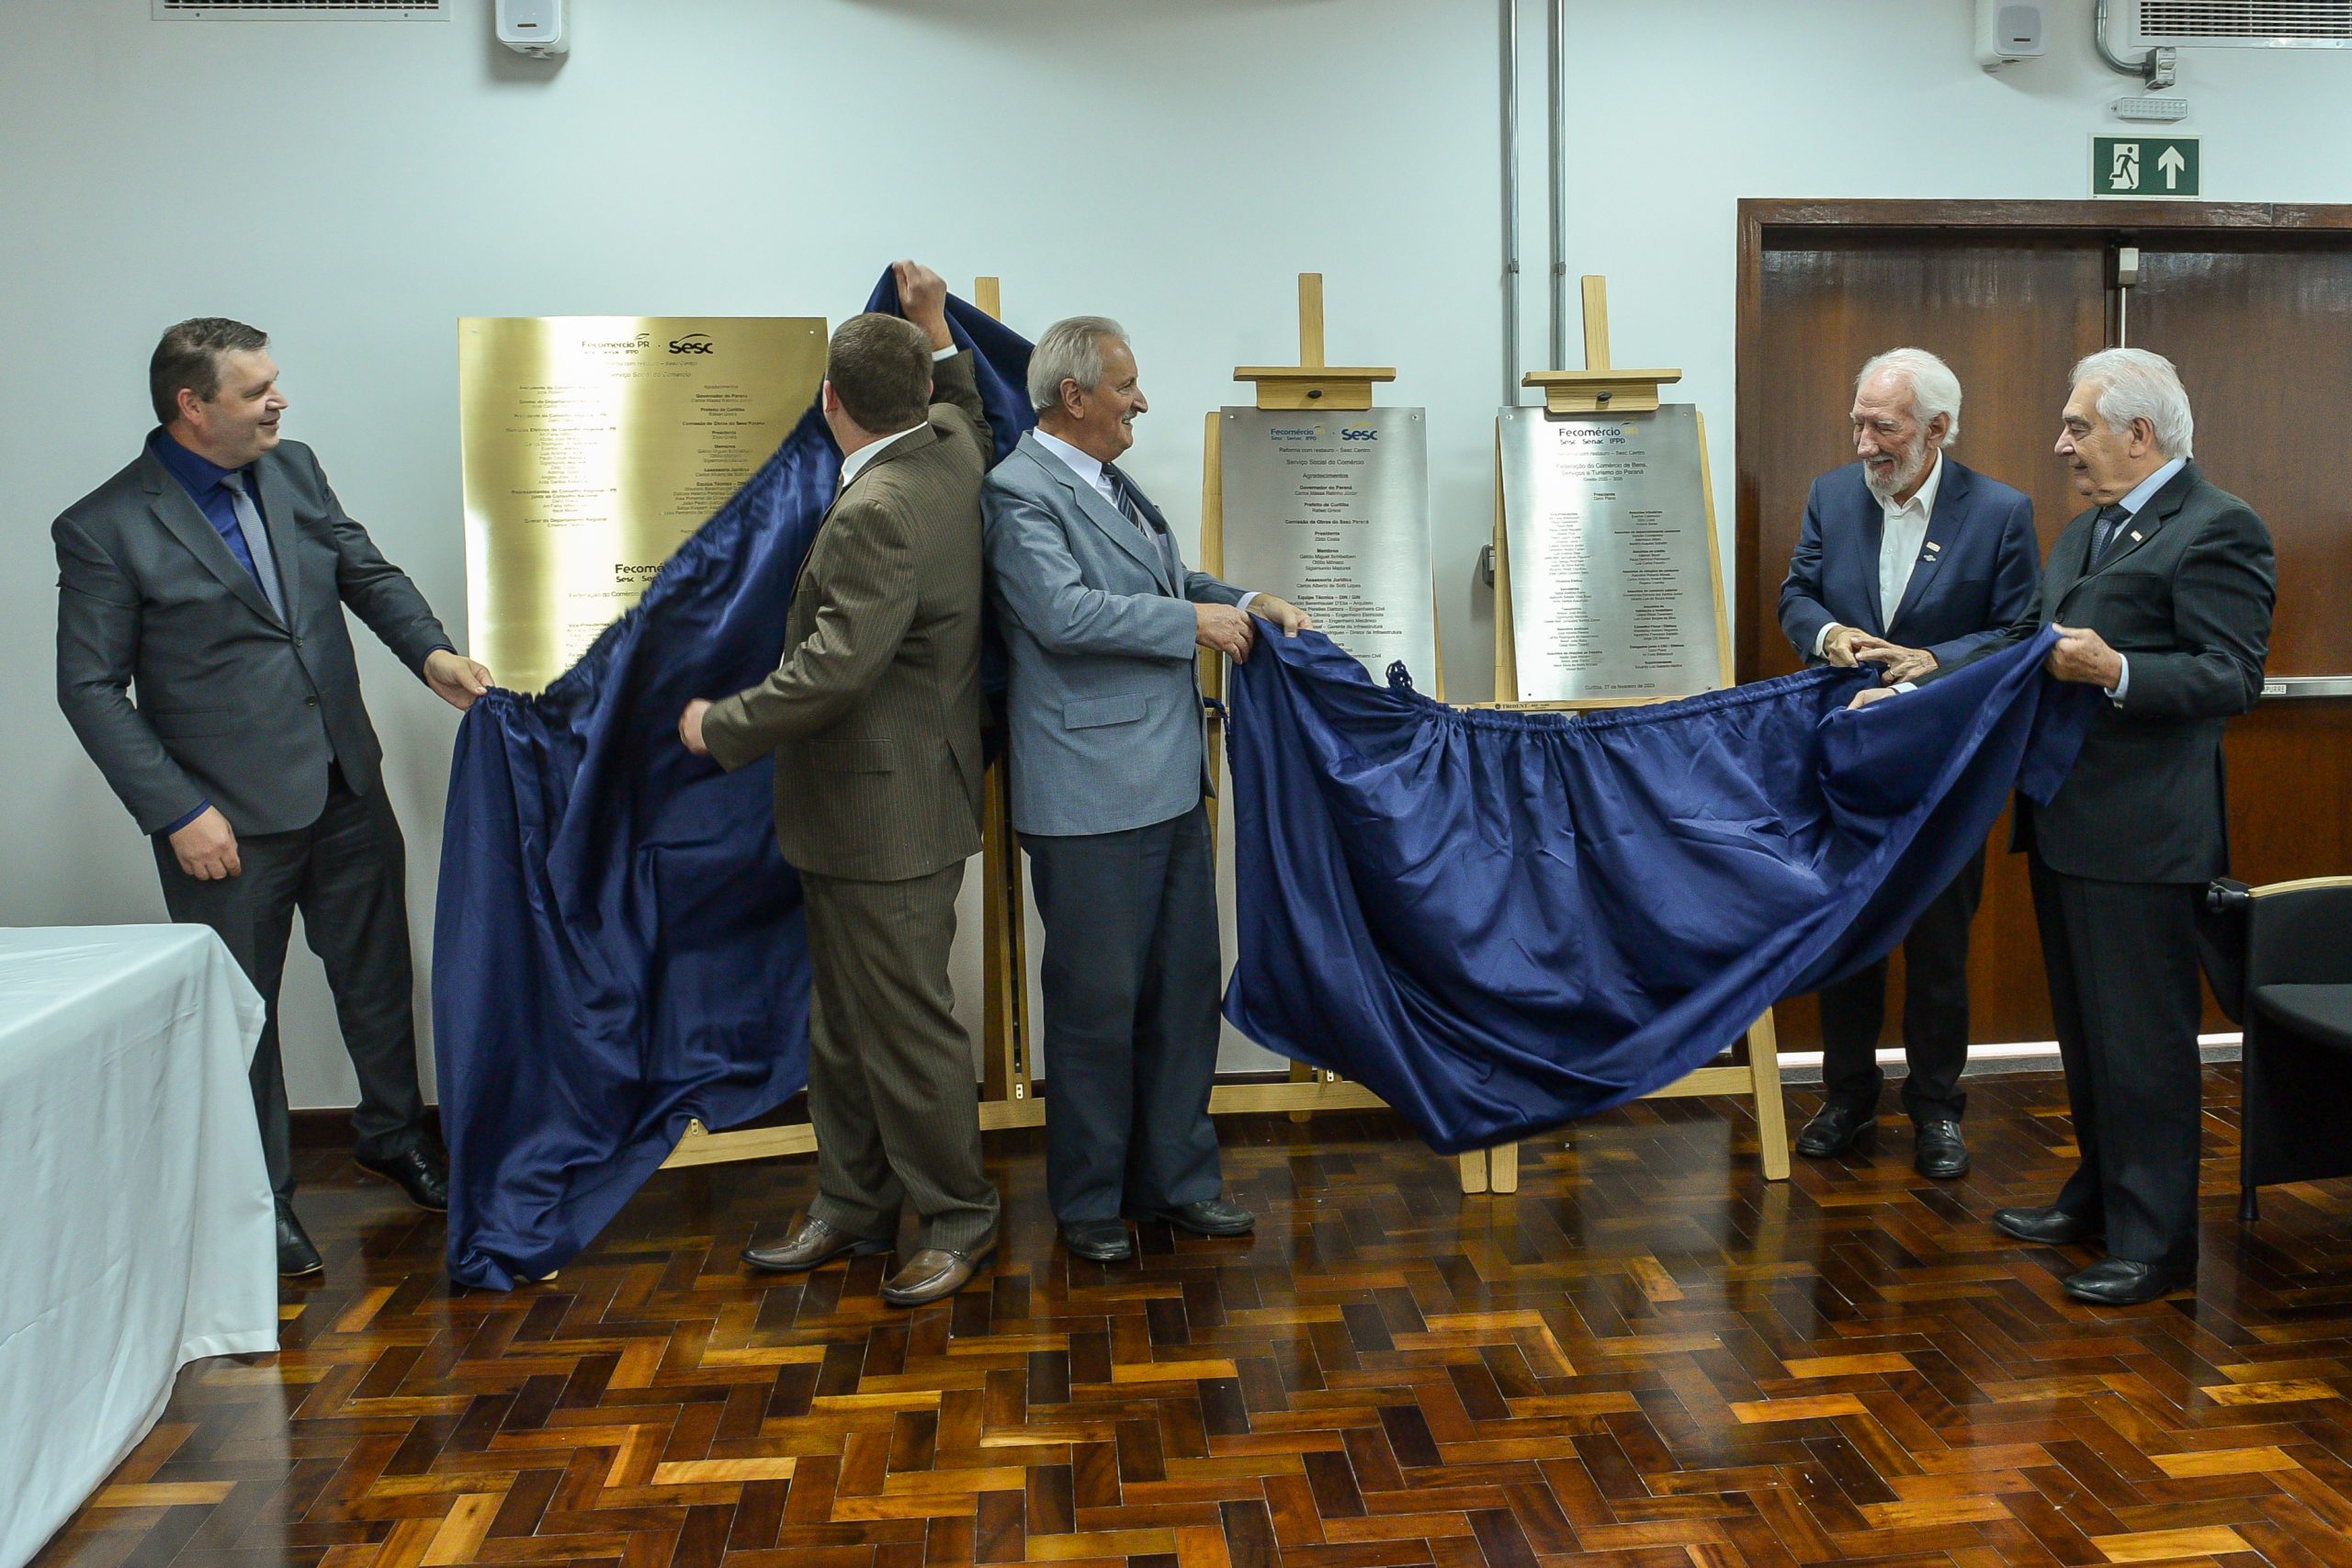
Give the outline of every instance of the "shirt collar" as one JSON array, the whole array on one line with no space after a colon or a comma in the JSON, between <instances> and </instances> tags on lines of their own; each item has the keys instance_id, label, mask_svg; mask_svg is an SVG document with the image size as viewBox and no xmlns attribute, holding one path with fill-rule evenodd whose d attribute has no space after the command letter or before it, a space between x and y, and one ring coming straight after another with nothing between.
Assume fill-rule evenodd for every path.
<instances>
[{"instance_id":1,"label":"shirt collar","mask_svg":"<svg viewBox=\"0 0 2352 1568\"><path fill-rule=\"evenodd\" d=\"M1943 461L1939 448L1935 455L1927 477L1910 502L1898 505L1889 497L1882 502L1883 509L1889 517L1898 516L1910 508L1917 507L1921 516L1931 520L1939 488Z\"/></svg>"},{"instance_id":2,"label":"shirt collar","mask_svg":"<svg viewBox=\"0 0 2352 1568\"><path fill-rule=\"evenodd\" d=\"M1098 459L1072 445L1038 428L1032 429L1040 446L1056 457L1089 484L1098 489L1102 487L1104 465Z\"/></svg>"},{"instance_id":3,"label":"shirt collar","mask_svg":"<svg viewBox=\"0 0 2352 1568\"><path fill-rule=\"evenodd\" d=\"M919 424L880 438L860 449L844 459L841 469L840 485L843 489L861 472L892 446L924 426Z\"/></svg>"},{"instance_id":4,"label":"shirt collar","mask_svg":"<svg viewBox=\"0 0 2352 1568\"><path fill-rule=\"evenodd\" d=\"M241 470L221 467L182 445L165 428L158 427L149 436L148 446L161 464L195 497L201 497L220 486L223 479Z\"/></svg>"},{"instance_id":5,"label":"shirt collar","mask_svg":"<svg viewBox=\"0 0 2352 1568\"><path fill-rule=\"evenodd\" d=\"M2128 515L2135 515L2144 508L2157 491L2186 466L2187 457L2177 457L2170 460L2149 476L2118 502Z\"/></svg>"}]
</instances>

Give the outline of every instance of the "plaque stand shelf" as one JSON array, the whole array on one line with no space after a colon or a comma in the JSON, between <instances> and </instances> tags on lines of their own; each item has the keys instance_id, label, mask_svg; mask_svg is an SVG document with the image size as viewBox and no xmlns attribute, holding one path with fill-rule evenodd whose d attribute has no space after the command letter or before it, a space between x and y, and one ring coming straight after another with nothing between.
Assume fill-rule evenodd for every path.
<instances>
[{"instance_id":1,"label":"plaque stand shelf","mask_svg":"<svg viewBox=\"0 0 2352 1568\"><path fill-rule=\"evenodd\" d=\"M1660 408L1659 387L1680 379L1679 369L1616 369L1611 363L1604 277L1589 275L1581 280L1586 369L1533 371L1525 375L1521 384L1544 389L1548 417L1558 419L1656 412ZM1645 1098L1733 1094L1753 1099L1762 1170L1768 1179L1785 1180L1790 1173L1790 1151L1772 1012L1768 1009L1746 1032L1746 1059L1728 1066L1702 1067ZM1658 699L1645 697L1521 702L1504 500L1501 429L1498 420L1493 546L1495 612L1494 703L1473 705L1519 710L1578 711L1646 705ZM1698 419L1700 486L1705 499L1708 555L1713 592L1721 688L1736 683L1723 570L1702 414ZM1517 1189L1516 1144L1462 1155L1464 1190L1511 1191Z\"/></svg>"}]
</instances>

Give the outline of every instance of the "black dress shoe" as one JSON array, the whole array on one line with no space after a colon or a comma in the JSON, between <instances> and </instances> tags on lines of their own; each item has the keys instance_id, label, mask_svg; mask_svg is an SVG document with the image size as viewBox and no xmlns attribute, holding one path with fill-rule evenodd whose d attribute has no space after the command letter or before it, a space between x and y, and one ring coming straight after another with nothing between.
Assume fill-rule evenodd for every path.
<instances>
[{"instance_id":1,"label":"black dress shoe","mask_svg":"<svg viewBox=\"0 0 2352 1568\"><path fill-rule=\"evenodd\" d=\"M276 1224L278 1272L281 1278L295 1279L317 1275L323 1271L322 1259L289 1205L281 1201L276 1206Z\"/></svg>"},{"instance_id":2,"label":"black dress shoe","mask_svg":"<svg viewBox=\"0 0 2352 1568\"><path fill-rule=\"evenodd\" d=\"M1136 1217L1159 1219L1194 1234L1212 1236L1230 1236L1247 1234L1254 1228L1254 1216L1250 1212L1221 1199L1207 1199L1166 1209L1140 1211Z\"/></svg>"},{"instance_id":3,"label":"black dress shoe","mask_svg":"<svg viewBox=\"0 0 2352 1568\"><path fill-rule=\"evenodd\" d=\"M446 1163L439 1152L422 1143L400 1153L380 1158L355 1155L355 1162L365 1171L400 1187L413 1204L428 1212L446 1213L449 1204Z\"/></svg>"},{"instance_id":4,"label":"black dress shoe","mask_svg":"<svg viewBox=\"0 0 2352 1568\"><path fill-rule=\"evenodd\" d=\"M747 1246L741 1257L754 1269L768 1272L793 1273L808 1271L840 1257L867 1256L889 1252L894 1245L894 1236L857 1237L820 1219L806 1216L782 1242L766 1246Z\"/></svg>"},{"instance_id":5,"label":"black dress shoe","mask_svg":"<svg viewBox=\"0 0 2352 1568\"><path fill-rule=\"evenodd\" d=\"M1939 1118L1921 1122L1915 1131L1915 1168L1922 1175L1937 1179L1953 1179L1966 1173L1972 1162L1957 1119Z\"/></svg>"},{"instance_id":6,"label":"black dress shoe","mask_svg":"<svg viewBox=\"0 0 2352 1568\"><path fill-rule=\"evenodd\" d=\"M1075 1257L1100 1263L1122 1261L1132 1258L1134 1250L1126 1227L1119 1219L1067 1221L1061 1224L1060 1232L1065 1246Z\"/></svg>"},{"instance_id":7,"label":"black dress shoe","mask_svg":"<svg viewBox=\"0 0 2352 1568\"><path fill-rule=\"evenodd\" d=\"M2150 1303L2175 1292L2194 1288L2195 1265L2180 1266L2154 1265L2110 1258L2086 1268L2064 1280L2061 1288L2068 1298L2096 1305L2128 1306Z\"/></svg>"},{"instance_id":8,"label":"black dress shoe","mask_svg":"<svg viewBox=\"0 0 2352 1568\"><path fill-rule=\"evenodd\" d=\"M2054 1207L2012 1207L1996 1210L1991 1219L1995 1229L2013 1238L2045 1245L2066 1246L2101 1237L2103 1226Z\"/></svg>"},{"instance_id":9,"label":"black dress shoe","mask_svg":"<svg viewBox=\"0 0 2352 1568\"><path fill-rule=\"evenodd\" d=\"M1799 1154L1815 1158L1828 1158L1840 1156L1874 1135L1876 1122L1871 1110L1828 1103L1813 1117L1800 1133L1794 1146Z\"/></svg>"}]
</instances>

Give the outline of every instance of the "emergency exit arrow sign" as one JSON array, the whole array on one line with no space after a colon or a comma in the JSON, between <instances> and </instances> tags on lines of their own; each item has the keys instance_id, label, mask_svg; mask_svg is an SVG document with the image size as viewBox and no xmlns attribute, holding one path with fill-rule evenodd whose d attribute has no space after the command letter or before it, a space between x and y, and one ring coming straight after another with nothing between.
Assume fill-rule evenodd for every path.
<instances>
[{"instance_id":1,"label":"emergency exit arrow sign","mask_svg":"<svg viewBox=\"0 0 2352 1568\"><path fill-rule=\"evenodd\" d=\"M2201 162L2199 138L2191 136L2093 135L2092 191L2094 197L2143 199L2191 199L2200 194Z\"/></svg>"}]
</instances>

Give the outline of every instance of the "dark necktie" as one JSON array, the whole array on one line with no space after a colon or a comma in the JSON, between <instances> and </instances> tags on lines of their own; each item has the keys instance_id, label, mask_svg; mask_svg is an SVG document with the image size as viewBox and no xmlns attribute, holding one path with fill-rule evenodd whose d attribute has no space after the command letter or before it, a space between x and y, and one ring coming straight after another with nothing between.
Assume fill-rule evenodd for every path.
<instances>
[{"instance_id":1,"label":"dark necktie","mask_svg":"<svg viewBox=\"0 0 2352 1568\"><path fill-rule=\"evenodd\" d=\"M1106 464L1102 470L1111 486L1113 502L1115 507L1150 540L1153 532L1145 519L1131 486L1122 472Z\"/></svg>"},{"instance_id":2,"label":"dark necktie","mask_svg":"<svg viewBox=\"0 0 2352 1568\"><path fill-rule=\"evenodd\" d=\"M275 612L283 622L286 611L271 545L261 516L246 488L244 476L241 471L223 475L219 483L230 493L240 539L227 540L233 547L242 542L245 561Z\"/></svg>"},{"instance_id":3,"label":"dark necktie","mask_svg":"<svg viewBox=\"0 0 2352 1568\"><path fill-rule=\"evenodd\" d=\"M2095 565L2103 558L2132 513L2120 504L2110 504L2101 508L2098 516L2091 559Z\"/></svg>"}]
</instances>

